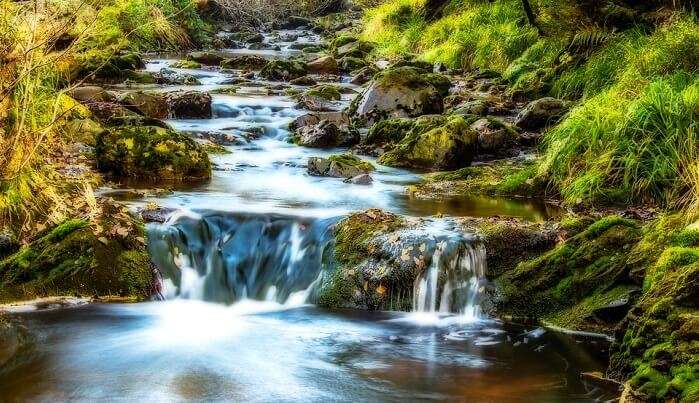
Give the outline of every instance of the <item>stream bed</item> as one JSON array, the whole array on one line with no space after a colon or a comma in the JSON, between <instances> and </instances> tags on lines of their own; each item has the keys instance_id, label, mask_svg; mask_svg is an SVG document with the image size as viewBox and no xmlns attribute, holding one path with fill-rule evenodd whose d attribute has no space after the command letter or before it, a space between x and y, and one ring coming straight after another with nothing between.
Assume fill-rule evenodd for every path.
<instances>
[{"instance_id":1,"label":"stream bed","mask_svg":"<svg viewBox=\"0 0 699 403\"><path fill-rule=\"evenodd\" d=\"M262 135L241 144L225 146L231 153L213 156L214 172L210 182L178 187L171 192L129 201L134 207L152 202L184 211L164 224L149 224L149 250L163 274L163 301L129 304L97 304L16 314L33 334L32 344L0 372L0 401L390 401L445 400L481 402L529 401L534 402L598 401L614 397L581 382L580 372L604 369L606 340L576 338L535 327L512 324L479 315L462 315L445 312L395 312L329 311L312 306L312 293L327 247L330 227L346 213L376 207L411 216L515 216L536 221L547 219L556 209L537 201L464 196L446 200L419 200L406 195L405 187L420 180L417 173L377 165L372 186L345 184L341 179L312 176L306 172L306 159L345 151L304 148L290 143L288 124L303 113L290 96L261 90L260 86L239 86L235 94L213 94L213 119L167 120L176 129L191 132L217 131L235 133L254 131ZM208 69L196 70L174 69L197 77L203 85L158 87L159 91L187 90L212 91L231 86L225 83L239 73ZM226 55L255 54L270 58L284 58L294 54L287 43L279 43L281 50L225 50ZM159 56L148 61L147 70L158 71L178 60ZM300 33L286 31L264 36L267 40ZM347 84L344 76L339 83L356 92L360 88ZM301 41L319 41L317 37L302 37ZM344 95L342 102L346 105L353 95Z\"/></svg>"}]
</instances>

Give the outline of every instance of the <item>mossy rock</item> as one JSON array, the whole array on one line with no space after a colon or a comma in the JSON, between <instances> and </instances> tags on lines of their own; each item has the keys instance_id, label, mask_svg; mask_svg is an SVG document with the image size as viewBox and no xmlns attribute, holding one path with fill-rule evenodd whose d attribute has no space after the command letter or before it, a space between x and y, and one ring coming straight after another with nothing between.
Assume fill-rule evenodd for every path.
<instances>
[{"instance_id":1,"label":"mossy rock","mask_svg":"<svg viewBox=\"0 0 699 403\"><path fill-rule=\"evenodd\" d=\"M126 52L114 55L98 53L99 54L91 54L79 61L77 75L81 77L87 76L91 76L95 78L111 80L122 80L126 78L126 75L135 70L145 68L145 64L140 54L133 52Z\"/></svg>"},{"instance_id":2,"label":"mossy rock","mask_svg":"<svg viewBox=\"0 0 699 403\"><path fill-rule=\"evenodd\" d=\"M335 228L335 237L334 258L337 263L338 267L331 277L325 281L320 291L317 302L320 306L332 308L366 306L367 302L363 297L357 297L365 294L359 291L364 287L364 282L360 272L354 267L370 255L370 241L376 236L394 231L402 227L405 223L401 217L378 209L370 209L366 211L351 214L337 224Z\"/></svg>"},{"instance_id":3,"label":"mossy rock","mask_svg":"<svg viewBox=\"0 0 699 403\"><path fill-rule=\"evenodd\" d=\"M416 125L416 120L408 118L394 118L380 121L371 126L367 135L362 141L362 144L371 145L391 145L400 142Z\"/></svg>"},{"instance_id":4,"label":"mossy rock","mask_svg":"<svg viewBox=\"0 0 699 403\"><path fill-rule=\"evenodd\" d=\"M437 82L434 76L428 75L413 67L398 67L400 68L387 69L375 75L374 79L368 89L359 97L354 100L350 107L350 111L357 125L370 125L378 121L389 118L415 117L427 114L440 114L443 109L443 91L436 88L430 80Z\"/></svg>"},{"instance_id":5,"label":"mossy rock","mask_svg":"<svg viewBox=\"0 0 699 403\"><path fill-rule=\"evenodd\" d=\"M319 97L326 100L334 100L336 101L341 99L341 93L337 86L331 85L317 85L305 92L305 95L310 96Z\"/></svg>"},{"instance_id":6,"label":"mossy rock","mask_svg":"<svg viewBox=\"0 0 699 403\"><path fill-rule=\"evenodd\" d=\"M202 64L196 61L192 60L179 60L177 61L170 66L174 68L189 69L200 69L202 66Z\"/></svg>"},{"instance_id":7,"label":"mossy rock","mask_svg":"<svg viewBox=\"0 0 699 403\"><path fill-rule=\"evenodd\" d=\"M147 127L127 127L115 128L104 131L98 135L95 148L98 166L99 170L118 176L152 180L179 181L208 179L211 174L211 167L206 151L190 137L177 132L159 127L145 126Z\"/></svg>"},{"instance_id":8,"label":"mossy rock","mask_svg":"<svg viewBox=\"0 0 699 403\"><path fill-rule=\"evenodd\" d=\"M148 298L154 290L155 281L153 268L145 246L145 232L142 222L130 216L126 207L103 202L100 216L92 222L81 219L70 219L48 231L12 255L0 261L0 301L5 302L39 297L67 295L93 296L119 295L141 300Z\"/></svg>"},{"instance_id":9,"label":"mossy rock","mask_svg":"<svg viewBox=\"0 0 699 403\"><path fill-rule=\"evenodd\" d=\"M301 77L307 74L307 68L305 63L297 60L274 60L267 63L260 72L260 76L270 80L287 81Z\"/></svg>"},{"instance_id":10,"label":"mossy rock","mask_svg":"<svg viewBox=\"0 0 699 403\"><path fill-rule=\"evenodd\" d=\"M419 130L414 129L399 142L394 149L382 155L377 161L381 164L392 166L433 170L446 169L454 169L470 165L475 153L477 141L477 135L469 126L467 121L461 117L455 116L445 119L441 125L432 128L427 124L428 130Z\"/></svg>"}]
</instances>

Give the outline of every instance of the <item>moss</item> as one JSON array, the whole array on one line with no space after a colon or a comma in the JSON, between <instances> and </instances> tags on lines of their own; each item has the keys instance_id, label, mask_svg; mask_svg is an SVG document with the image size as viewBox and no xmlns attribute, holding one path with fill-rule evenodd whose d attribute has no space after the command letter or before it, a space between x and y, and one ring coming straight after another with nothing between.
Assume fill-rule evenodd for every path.
<instances>
[{"instance_id":1,"label":"moss","mask_svg":"<svg viewBox=\"0 0 699 403\"><path fill-rule=\"evenodd\" d=\"M586 319L593 309L615 298L624 289L623 276L626 271L626 261L631 247L640 239L641 233L638 223L615 216L609 216L599 220L590 225L583 231L567 240L552 250L532 260L522 262L513 270L505 273L497 279L503 290L503 299L499 302L501 311L520 316L530 316L549 319L560 324L570 325L574 328L584 328Z\"/></svg>"},{"instance_id":2,"label":"moss","mask_svg":"<svg viewBox=\"0 0 699 403\"><path fill-rule=\"evenodd\" d=\"M355 298L357 294L356 289L364 286L363 281L356 267L361 262L369 255L369 241L377 235L394 231L402 227L404 223L401 217L378 209L370 209L366 211L351 214L337 224L335 231L334 257L338 266L332 277L322 286L318 301L319 305L332 308L357 305ZM367 301L362 301L361 305L366 305Z\"/></svg>"},{"instance_id":3,"label":"moss","mask_svg":"<svg viewBox=\"0 0 699 403\"><path fill-rule=\"evenodd\" d=\"M171 67L175 68L190 69L199 69L202 67L201 63L192 60L188 60L184 59L183 60L179 60L172 64Z\"/></svg>"},{"instance_id":4,"label":"moss","mask_svg":"<svg viewBox=\"0 0 699 403\"><path fill-rule=\"evenodd\" d=\"M261 77L271 80L276 80L287 81L304 76L307 72L306 64L302 62L293 60L272 60L265 65L259 73Z\"/></svg>"},{"instance_id":5,"label":"moss","mask_svg":"<svg viewBox=\"0 0 699 403\"><path fill-rule=\"evenodd\" d=\"M394 149L382 155L377 162L381 164L400 167L410 167L428 169L458 168L470 164L474 154L477 135L469 126L464 117L454 116L449 118L441 125L426 131L413 130L400 141Z\"/></svg>"},{"instance_id":6,"label":"moss","mask_svg":"<svg viewBox=\"0 0 699 403\"><path fill-rule=\"evenodd\" d=\"M429 83L436 88L442 97L448 96L451 86L451 82L449 78L441 74L437 73L430 73L423 75L423 78Z\"/></svg>"},{"instance_id":7,"label":"moss","mask_svg":"<svg viewBox=\"0 0 699 403\"><path fill-rule=\"evenodd\" d=\"M341 94L337 86L331 85L317 85L308 90L306 94L310 96L316 96L324 99L331 100L341 100Z\"/></svg>"},{"instance_id":8,"label":"moss","mask_svg":"<svg viewBox=\"0 0 699 403\"><path fill-rule=\"evenodd\" d=\"M349 153L345 153L343 154L339 154L333 155L328 158L331 162L337 162L341 164L348 165L359 169L363 171L370 172L375 170L375 167L368 161L363 160L353 154Z\"/></svg>"},{"instance_id":9,"label":"moss","mask_svg":"<svg viewBox=\"0 0 699 403\"><path fill-rule=\"evenodd\" d=\"M362 139L362 144L375 145L391 145L400 141L415 127L415 120L407 118L395 118L389 119L381 120L373 125L369 130L367 136Z\"/></svg>"},{"instance_id":10,"label":"moss","mask_svg":"<svg viewBox=\"0 0 699 403\"><path fill-rule=\"evenodd\" d=\"M331 48L334 50L344 45L354 42L355 42L359 39L355 36L351 35L339 35L332 40L331 44Z\"/></svg>"},{"instance_id":11,"label":"moss","mask_svg":"<svg viewBox=\"0 0 699 403\"><path fill-rule=\"evenodd\" d=\"M203 143L202 147L205 152L209 154L220 154L218 155L227 154L231 154L232 152L228 149L222 145L210 142L208 142L204 144Z\"/></svg>"},{"instance_id":12,"label":"moss","mask_svg":"<svg viewBox=\"0 0 699 403\"><path fill-rule=\"evenodd\" d=\"M147 179L176 180L186 180L210 178L211 168L207 154L194 140L183 134L158 127L124 127L111 129L103 132L98 136L95 149L99 169L115 175Z\"/></svg>"},{"instance_id":13,"label":"moss","mask_svg":"<svg viewBox=\"0 0 699 403\"><path fill-rule=\"evenodd\" d=\"M150 260L145 247L143 224L131 217L125 207L108 204L102 206L101 215L91 223L81 219L69 219L0 262L0 301L8 301L60 295L76 295L89 296L118 295L144 299L151 295L154 280Z\"/></svg>"},{"instance_id":14,"label":"moss","mask_svg":"<svg viewBox=\"0 0 699 403\"><path fill-rule=\"evenodd\" d=\"M664 250L657 261L646 274L644 282L644 289L647 290L651 288L653 284L665 276L668 272L693 263L699 261L699 248L675 247L669 247Z\"/></svg>"}]
</instances>

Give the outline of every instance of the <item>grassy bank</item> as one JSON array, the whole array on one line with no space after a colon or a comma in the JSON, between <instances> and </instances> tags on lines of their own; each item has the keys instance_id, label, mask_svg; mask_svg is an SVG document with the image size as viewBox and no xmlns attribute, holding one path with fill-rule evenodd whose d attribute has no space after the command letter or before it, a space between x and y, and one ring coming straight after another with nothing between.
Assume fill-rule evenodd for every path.
<instances>
[{"instance_id":1,"label":"grassy bank","mask_svg":"<svg viewBox=\"0 0 699 403\"><path fill-rule=\"evenodd\" d=\"M44 2L17 2L1 0L0 7L0 114L0 215L4 227L0 230L16 233L20 240L73 216L89 217L95 209L91 178L66 177L60 173L61 156L66 145L82 135L79 127L69 122L89 118L89 112L65 94L88 73L109 74L120 69L120 63L130 60L129 52L157 49L177 49L201 45L206 42L206 25L197 12L196 3L190 0L107 0L99 1L55 0Z\"/></svg>"},{"instance_id":2,"label":"grassy bank","mask_svg":"<svg viewBox=\"0 0 699 403\"><path fill-rule=\"evenodd\" d=\"M699 129L699 92L697 70L699 63L699 23L695 13L680 2L657 2L638 9L619 1L603 7L569 1L557 2L542 0L532 2L538 28L527 22L521 1L452 0L437 12L427 9L425 0L397 0L387 2L367 11L363 38L377 43L377 53L386 56L414 53L424 60L441 63L452 68L490 70L501 74L512 96L533 98L547 95L574 100L576 104L559 125L546 133L541 150L542 158L537 167L508 180L522 182L536 179L547 184L549 193L559 195L566 204L637 204L650 203L684 210L694 217L698 214L699 184Z\"/></svg>"}]
</instances>

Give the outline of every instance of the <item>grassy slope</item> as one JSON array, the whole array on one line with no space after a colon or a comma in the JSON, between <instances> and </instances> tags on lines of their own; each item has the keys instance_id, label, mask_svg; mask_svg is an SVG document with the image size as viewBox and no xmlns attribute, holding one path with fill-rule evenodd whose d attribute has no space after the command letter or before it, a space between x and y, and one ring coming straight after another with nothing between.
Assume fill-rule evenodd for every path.
<instances>
[{"instance_id":1,"label":"grassy slope","mask_svg":"<svg viewBox=\"0 0 699 403\"><path fill-rule=\"evenodd\" d=\"M694 14L680 11L663 15L662 23L638 25L617 32L600 26L572 2L534 1L533 5L547 37L539 37L535 29L526 23L520 1L452 0L445 9L442 18L429 22L424 19L423 0L398 0L387 2L367 12L364 39L376 42L378 52L385 55L417 53L424 59L456 68L496 70L509 82L513 95L543 96L547 94L579 101L561 124L546 134L540 167L517 179L522 182L536 176L549 184L552 191L559 193L567 204L586 203L653 203L682 208L694 215L699 214L699 136L697 126L699 115L699 84L696 79L699 62L699 22Z\"/></svg>"}]
</instances>

